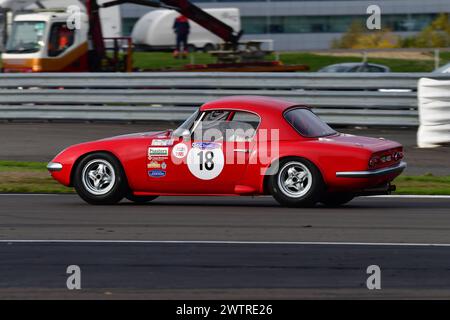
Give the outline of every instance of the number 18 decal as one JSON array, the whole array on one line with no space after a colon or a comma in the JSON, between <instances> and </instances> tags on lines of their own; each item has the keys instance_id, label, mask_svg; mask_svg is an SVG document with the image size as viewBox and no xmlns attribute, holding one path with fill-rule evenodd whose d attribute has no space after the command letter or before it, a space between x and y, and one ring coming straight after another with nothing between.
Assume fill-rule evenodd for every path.
<instances>
[{"instance_id":1,"label":"number 18 decal","mask_svg":"<svg viewBox=\"0 0 450 320\"><path fill-rule=\"evenodd\" d=\"M210 180L215 178L222 172L224 165L224 157L223 152L220 145L219 144L213 149L209 148L205 150L204 148L200 148L194 145L192 149L188 152L187 161L188 167L190 172L196 177L203 180Z\"/></svg>"}]
</instances>

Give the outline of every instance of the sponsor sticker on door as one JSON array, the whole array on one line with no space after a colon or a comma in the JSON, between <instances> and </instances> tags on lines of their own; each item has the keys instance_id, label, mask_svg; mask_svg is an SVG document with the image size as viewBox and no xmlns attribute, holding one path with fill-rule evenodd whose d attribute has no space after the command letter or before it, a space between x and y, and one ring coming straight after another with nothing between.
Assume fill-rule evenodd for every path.
<instances>
[{"instance_id":1,"label":"sponsor sticker on door","mask_svg":"<svg viewBox=\"0 0 450 320\"><path fill-rule=\"evenodd\" d=\"M180 159L185 158L188 152L188 147L187 145L183 143L179 143L173 147L172 153L175 158Z\"/></svg>"},{"instance_id":2,"label":"sponsor sticker on door","mask_svg":"<svg viewBox=\"0 0 450 320\"><path fill-rule=\"evenodd\" d=\"M174 140L172 139L154 139L152 142L152 146L172 146L174 142Z\"/></svg>"},{"instance_id":3,"label":"sponsor sticker on door","mask_svg":"<svg viewBox=\"0 0 450 320\"><path fill-rule=\"evenodd\" d=\"M166 171L162 170L151 170L147 172L150 177L156 178L160 178L165 176L166 175Z\"/></svg>"},{"instance_id":4,"label":"sponsor sticker on door","mask_svg":"<svg viewBox=\"0 0 450 320\"><path fill-rule=\"evenodd\" d=\"M155 157L167 157L169 153L167 147L150 147L148 150L148 157L149 159L153 159Z\"/></svg>"},{"instance_id":5,"label":"sponsor sticker on door","mask_svg":"<svg viewBox=\"0 0 450 320\"><path fill-rule=\"evenodd\" d=\"M148 163L147 168L150 169L157 169L162 168L162 164L155 161L150 161L152 162Z\"/></svg>"},{"instance_id":6,"label":"sponsor sticker on door","mask_svg":"<svg viewBox=\"0 0 450 320\"><path fill-rule=\"evenodd\" d=\"M221 144L213 142L194 142L192 145L193 148L195 148L203 150L210 150L217 149L221 148Z\"/></svg>"}]
</instances>

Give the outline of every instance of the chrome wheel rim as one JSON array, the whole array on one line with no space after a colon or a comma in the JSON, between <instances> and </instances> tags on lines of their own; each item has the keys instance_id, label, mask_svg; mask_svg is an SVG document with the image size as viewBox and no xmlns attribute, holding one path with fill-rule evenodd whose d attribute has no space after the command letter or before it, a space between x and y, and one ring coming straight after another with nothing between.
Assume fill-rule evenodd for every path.
<instances>
[{"instance_id":1,"label":"chrome wheel rim","mask_svg":"<svg viewBox=\"0 0 450 320\"><path fill-rule=\"evenodd\" d=\"M82 181L85 188L88 192L94 195L104 195L108 193L114 186L116 178L113 166L107 161L103 159L96 159L87 163L84 167L82 173Z\"/></svg>"},{"instance_id":2,"label":"chrome wheel rim","mask_svg":"<svg viewBox=\"0 0 450 320\"><path fill-rule=\"evenodd\" d=\"M309 169L303 164L299 162L289 162L282 167L278 176L278 185L282 193L289 197L296 198L302 197L311 189L312 183L312 175Z\"/></svg>"}]
</instances>

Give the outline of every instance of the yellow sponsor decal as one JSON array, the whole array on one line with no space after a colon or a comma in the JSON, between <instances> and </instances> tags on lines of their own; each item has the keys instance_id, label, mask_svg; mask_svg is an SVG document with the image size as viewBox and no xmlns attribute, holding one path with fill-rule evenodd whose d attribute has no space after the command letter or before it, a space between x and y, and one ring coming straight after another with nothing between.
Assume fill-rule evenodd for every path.
<instances>
[{"instance_id":1,"label":"yellow sponsor decal","mask_svg":"<svg viewBox=\"0 0 450 320\"><path fill-rule=\"evenodd\" d=\"M147 167L149 169L154 169L161 168L161 164L155 161L153 161L149 163L148 162Z\"/></svg>"}]
</instances>

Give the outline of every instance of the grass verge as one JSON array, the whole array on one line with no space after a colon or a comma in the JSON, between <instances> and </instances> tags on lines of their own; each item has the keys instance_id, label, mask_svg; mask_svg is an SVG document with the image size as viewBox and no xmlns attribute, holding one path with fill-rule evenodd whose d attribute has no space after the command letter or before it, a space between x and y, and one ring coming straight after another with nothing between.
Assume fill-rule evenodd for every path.
<instances>
[{"instance_id":1,"label":"grass verge","mask_svg":"<svg viewBox=\"0 0 450 320\"><path fill-rule=\"evenodd\" d=\"M431 175L415 176L404 176L402 175L395 179L394 183L397 187L396 194L403 194L438 195L450 195L450 176L435 176Z\"/></svg>"},{"instance_id":2,"label":"grass verge","mask_svg":"<svg viewBox=\"0 0 450 320\"><path fill-rule=\"evenodd\" d=\"M73 188L68 188L61 185L51 178L46 169L46 163L37 162L0 161L0 193L74 193ZM430 175L418 176L407 176L403 175L395 179L394 183L397 187L395 194L409 194L432 195L450 195L450 176L434 176Z\"/></svg>"},{"instance_id":3,"label":"grass verge","mask_svg":"<svg viewBox=\"0 0 450 320\"><path fill-rule=\"evenodd\" d=\"M68 188L59 184L51 177L46 168L46 163L38 162L0 161L0 192L3 193L74 193L73 188Z\"/></svg>"},{"instance_id":4,"label":"grass verge","mask_svg":"<svg viewBox=\"0 0 450 320\"><path fill-rule=\"evenodd\" d=\"M139 70L153 70L179 68L187 64L206 64L215 62L215 58L208 53L198 52L192 53L188 59L174 59L171 52L133 52L133 66ZM282 62L287 65L298 64L305 64L309 66L311 72L315 72L321 68L331 64L347 62L360 62L363 58L353 55L343 56L297 52L280 52L279 57ZM434 62L430 55L430 60L418 59L383 58L371 57L368 58L368 62L382 64L390 67L392 72L430 72L434 70ZM442 52L440 55L440 66L450 62L450 52ZM274 55L267 56L267 60L274 60ZM2 65L0 60L0 67Z\"/></svg>"},{"instance_id":5,"label":"grass verge","mask_svg":"<svg viewBox=\"0 0 450 320\"><path fill-rule=\"evenodd\" d=\"M190 58L186 59L174 59L170 52L135 52L133 58L135 67L139 69L177 68L190 63L199 64L215 63L214 59L209 53L196 52L192 54ZM281 52L279 55L281 61L285 64L305 64L310 66L310 71L316 71L323 67L331 64L347 62L360 62L362 59L356 56L340 56L308 53L296 52ZM368 62L383 64L389 66L392 72L431 72L434 68L434 62L432 59L428 60L389 58L381 58L369 57ZM450 52L441 53L441 65L450 61ZM274 60L274 55L268 57L268 60Z\"/></svg>"}]
</instances>

